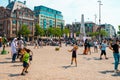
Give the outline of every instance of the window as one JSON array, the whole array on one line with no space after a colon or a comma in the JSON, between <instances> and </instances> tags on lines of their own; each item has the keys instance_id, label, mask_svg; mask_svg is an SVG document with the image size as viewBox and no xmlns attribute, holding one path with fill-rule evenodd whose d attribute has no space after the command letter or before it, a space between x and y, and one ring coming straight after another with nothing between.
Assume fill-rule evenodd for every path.
<instances>
[{"instance_id":1,"label":"window","mask_svg":"<svg viewBox=\"0 0 120 80\"><path fill-rule=\"evenodd\" d=\"M15 24L16 24L16 20L12 20L12 23Z\"/></svg>"}]
</instances>

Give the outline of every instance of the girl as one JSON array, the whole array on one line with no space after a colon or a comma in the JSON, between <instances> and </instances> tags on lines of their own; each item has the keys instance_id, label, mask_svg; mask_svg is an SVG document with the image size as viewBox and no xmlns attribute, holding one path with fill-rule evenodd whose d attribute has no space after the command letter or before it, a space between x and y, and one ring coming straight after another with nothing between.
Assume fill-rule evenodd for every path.
<instances>
[{"instance_id":1,"label":"girl","mask_svg":"<svg viewBox=\"0 0 120 80\"><path fill-rule=\"evenodd\" d=\"M72 53L71 66L73 63L74 60L77 68L77 63L76 56L76 52L78 48L77 44L76 46L75 44L72 50L68 50L69 52L73 52Z\"/></svg>"}]
</instances>

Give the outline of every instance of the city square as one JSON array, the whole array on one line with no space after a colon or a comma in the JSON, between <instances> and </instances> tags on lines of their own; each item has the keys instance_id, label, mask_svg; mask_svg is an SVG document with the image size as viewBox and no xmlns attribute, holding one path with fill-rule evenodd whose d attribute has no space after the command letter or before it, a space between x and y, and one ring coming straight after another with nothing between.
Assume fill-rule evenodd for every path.
<instances>
[{"instance_id":1,"label":"city square","mask_svg":"<svg viewBox=\"0 0 120 80\"><path fill-rule=\"evenodd\" d=\"M100 0L89 0L50 0L52 1L46 0L1 0L0 3L0 80L120 80L120 55L119 51L120 45L120 25L119 21L120 15L119 5L120 1L118 0L114 1Z\"/></svg>"},{"instance_id":2,"label":"city square","mask_svg":"<svg viewBox=\"0 0 120 80\"><path fill-rule=\"evenodd\" d=\"M69 50L73 47L71 46L67 46L67 47L63 44L59 51L55 51L55 47L53 46L43 46L43 48L35 49L34 50L34 46L28 46L26 47L30 49L34 52L33 56L33 60L30 65L29 72L27 75L23 76L20 75L20 74L22 70L22 63L17 59L18 60L14 63L11 63L11 58L10 47L8 47L5 49L9 51L9 54L4 55L0 55L0 80L119 80L120 78L120 73L114 73L114 63L113 54L111 50L107 48L107 55L109 59L108 60L104 59L104 55L102 60L99 59L100 53L100 49L98 53L94 53L93 47L91 48L92 52L92 54L84 55L82 54L83 50L83 47L79 47L78 51L77 52L77 57L78 65L76 68L74 64L70 66L71 59L71 55L73 55L69 52L67 51Z\"/></svg>"}]
</instances>

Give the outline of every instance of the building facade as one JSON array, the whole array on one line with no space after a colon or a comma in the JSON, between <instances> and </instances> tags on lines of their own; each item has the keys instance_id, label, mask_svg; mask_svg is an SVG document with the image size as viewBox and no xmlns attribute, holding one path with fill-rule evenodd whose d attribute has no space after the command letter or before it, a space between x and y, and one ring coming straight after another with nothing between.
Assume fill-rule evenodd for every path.
<instances>
[{"instance_id":1,"label":"building facade","mask_svg":"<svg viewBox=\"0 0 120 80\"><path fill-rule=\"evenodd\" d=\"M80 31L81 23L79 22L74 22L70 25L71 24L68 25L67 23L66 28L68 28L70 30L70 34L73 34L74 36L74 33L80 33ZM85 33L87 34L89 32L95 32L97 29L97 25L93 22L85 22ZM78 34L75 35L80 36ZM88 34L87 36L89 36Z\"/></svg>"},{"instance_id":2,"label":"building facade","mask_svg":"<svg viewBox=\"0 0 120 80\"><path fill-rule=\"evenodd\" d=\"M114 38L116 35L116 31L114 27L115 26L113 26L110 24L101 24L100 27L100 29L104 29L107 33L107 36L105 37L110 38Z\"/></svg>"},{"instance_id":3,"label":"building facade","mask_svg":"<svg viewBox=\"0 0 120 80\"><path fill-rule=\"evenodd\" d=\"M0 32L4 32L4 34L5 34L7 38L16 37L17 37L17 34L20 29L21 29L22 25L27 25L27 26L30 30L31 33L30 33L29 37L33 37L34 35L34 22L35 16L34 18L34 13L31 9L27 8L25 4L26 4L26 1L22 2L14 0L15 1L11 1L9 0L9 3L6 8L2 7L0 7ZM4 35L2 34L0 34L0 35Z\"/></svg>"},{"instance_id":4,"label":"building facade","mask_svg":"<svg viewBox=\"0 0 120 80\"><path fill-rule=\"evenodd\" d=\"M45 29L49 27L63 27L64 26L64 22L62 13L61 12L47 7L43 6L35 6L34 9L35 15L38 19L38 22L40 26L41 27Z\"/></svg>"}]
</instances>

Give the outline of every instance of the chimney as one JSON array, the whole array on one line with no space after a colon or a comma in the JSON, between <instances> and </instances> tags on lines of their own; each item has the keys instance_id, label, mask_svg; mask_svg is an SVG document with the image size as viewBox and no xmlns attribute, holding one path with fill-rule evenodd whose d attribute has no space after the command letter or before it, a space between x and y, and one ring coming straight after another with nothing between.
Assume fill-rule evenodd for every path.
<instances>
[{"instance_id":1,"label":"chimney","mask_svg":"<svg viewBox=\"0 0 120 80\"><path fill-rule=\"evenodd\" d=\"M25 6L26 5L26 1L24 1Z\"/></svg>"},{"instance_id":2,"label":"chimney","mask_svg":"<svg viewBox=\"0 0 120 80\"><path fill-rule=\"evenodd\" d=\"M9 5L11 1L12 0L8 0Z\"/></svg>"}]
</instances>

